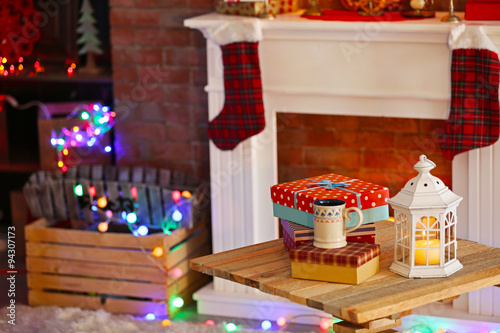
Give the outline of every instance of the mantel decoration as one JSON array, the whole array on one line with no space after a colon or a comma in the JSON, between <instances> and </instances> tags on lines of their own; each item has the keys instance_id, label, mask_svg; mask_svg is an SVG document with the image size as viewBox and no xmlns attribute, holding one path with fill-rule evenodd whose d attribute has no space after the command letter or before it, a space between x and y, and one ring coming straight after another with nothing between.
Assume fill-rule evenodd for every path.
<instances>
[{"instance_id":1,"label":"mantel decoration","mask_svg":"<svg viewBox=\"0 0 500 333\"><path fill-rule=\"evenodd\" d=\"M0 56L9 58L9 60L17 59L20 57L25 57L31 54L35 43L40 39L40 24L41 16L35 8L32 0L19 1L13 0L2 1L2 9L0 12Z\"/></svg>"},{"instance_id":2,"label":"mantel decoration","mask_svg":"<svg viewBox=\"0 0 500 333\"><path fill-rule=\"evenodd\" d=\"M102 68L97 67L95 61L95 56L104 53L100 47L101 43L98 36L99 32L95 27L96 20L93 16L94 11L89 0L83 0L80 10L81 15L78 21L79 25L76 31L81 35L77 42L77 43L82 45L78 52L79 55L86 55L86 66L79 69L80 72L90 74L97 74L101 72Z\"/></svg>"},{"instance_id":3,"label":"mantel decoration","mask_svg":"<svg viewBox=\"0 0 500 333\"><path fill-rule=\"evenodd\" d=\"M395 224L395 246L394 261L389 270L409 278L423 278L446 277L459 270L463 267L457 258L457 242L456 238L457 208L463 198L455 194L438 178L430 174L430 170L436 167L435 163L428 159L425 155L421 155L414 167L419 173L416 177L407 182L404 188L394 197L387 201L394 208Z\"/></svg>"},{"instance_id":4,"label":"mantel decoration","mask_svg":"<svg viewBox=\"0 0 500 333\"><path fill-rule=\"evenodd\" d=\"M402 11L402 16L407 17L415 18L424 17L433 17L435 16L435 12L433 9L434 1L430 0L411 0L410 3L411 10Z\"/></svg>"}]
</instances>

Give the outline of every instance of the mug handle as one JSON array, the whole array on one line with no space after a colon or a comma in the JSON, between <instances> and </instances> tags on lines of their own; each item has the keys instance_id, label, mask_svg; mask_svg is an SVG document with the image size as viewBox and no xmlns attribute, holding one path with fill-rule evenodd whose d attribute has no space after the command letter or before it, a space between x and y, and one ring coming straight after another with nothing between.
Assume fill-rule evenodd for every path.
<instances>
[{"instance_id":1,"label":"mug handle","mask_svg":"<svg viewBox=\"0 0 500 333\"><path fill-rule=\"evenodd\" d=\"M358 213L359 219L358 223L356 226L348 228L346 228L346 233L348 233L355 230L360 227L363 221L363 214L361 210L359 208L355 207L349 207L351 208L346 208L344 212L345 218L347 220L351 220L351 216L350 218L349 213L351 211L355 211Z\"/></svg>"}]
</instances>

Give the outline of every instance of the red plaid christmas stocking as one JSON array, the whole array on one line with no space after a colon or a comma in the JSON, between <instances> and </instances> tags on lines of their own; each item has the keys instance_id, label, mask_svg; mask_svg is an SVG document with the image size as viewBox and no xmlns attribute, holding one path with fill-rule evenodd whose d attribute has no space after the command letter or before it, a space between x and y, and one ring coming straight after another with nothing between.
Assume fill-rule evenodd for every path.
<instances>
[{"instance_id":1,"label":"red plaid christmas stocking","mask_svg":"<svg viewBox=\"0 0 500 333\"><path fill-rule=\"evenodd\" d=\"M458 34L450 37L450 45L452 49L451 80L451 98L449 119L443 128L440 138L440 145L445 157L451 160L458 154L469 150L494 144L499 138L500 123L499 100L498 90L500 65L497 51L490 41L484 34L479 26L470 26L466 31L464 26L459 26ZM476 41L476 45L470 45Z\"/></svg>"},{"instance_id":2,"label":"red plaid christmas stocking","mask_svg":"<svg viewBox=\"0 0 500 333\"><path fill-rule=\"evenodd\" d=\"M225 104L219 115L208 124L208 134L216 146L222 150L231 150L244 140L262 131L265 127L265 123L264 110L262 96L262 89L258 51L258 42L236 42L221 46L223 58L224 72Z\"/></svg>"}]
</instances>

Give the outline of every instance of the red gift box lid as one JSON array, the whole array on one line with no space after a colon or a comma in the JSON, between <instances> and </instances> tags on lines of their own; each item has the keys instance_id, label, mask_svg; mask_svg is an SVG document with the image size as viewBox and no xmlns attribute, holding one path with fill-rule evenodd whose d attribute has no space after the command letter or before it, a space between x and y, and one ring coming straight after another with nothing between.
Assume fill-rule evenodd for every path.
<instances>
[{"instance_id":1,"label":"red gift box lid","mask_svg":"<svg viewBox=\"0 0 500 333\"><path fill-rule=\"evenodd\" d=\"M357 268L380 255L380 247L378 244L360 243L348 243L345 247L333 249L323 249L315 247L311 241L299 245L295 250L290 251L290 260L296 262L319 264L334 266L349 267Z\"/></svg>"},{"instance_id":2,"label":"red gift box lid","mask_svg":"<svg viewBox=\"0 0 500 333\"><path fill-rule=\"evenodd\" d=\"M271 196L273 202L284 206L298 209L305 212L312 213L313 209L313 202L316 200L334 198L346 201L346 207L356 206L360 205L362 209L366 209L386 205L389 194L388 188L378 185L357 179L353 179L345 176L334 174L328 174L279 184L271 186ZM338 187L331 189L319 184L329 182Z\"/></svg>"}]
</instances>

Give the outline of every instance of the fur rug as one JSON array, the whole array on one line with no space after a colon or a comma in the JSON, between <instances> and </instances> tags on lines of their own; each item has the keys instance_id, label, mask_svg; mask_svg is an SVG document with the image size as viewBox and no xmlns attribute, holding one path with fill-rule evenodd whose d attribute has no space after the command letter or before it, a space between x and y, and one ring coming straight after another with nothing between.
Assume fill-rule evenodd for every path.
<instances>
[{"instance_id":1,"label":"fur rug","mask_svg":"<svg viewBox=\"0 0 500 333\"><path fill-rule=\"evenodd\" d=\"M161 320L151 321L140 320L128 315L114 315L102 310L95 311L89 310L83 310L79 308L64 308L53 306L44 306L32 307L24 305L17 305L15 313L15 326L9 324L9 320L7 308L0 309L0 332L11 333L130 333L140 332L155 333L227 333L222 324L211 326L186 322L181 322L173 321L171 326L162 326ZM236 332L265 332L245 328L241 328Z\"/></svg>"}]
</instances>

